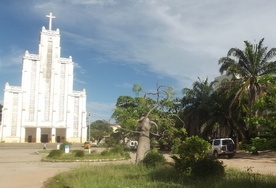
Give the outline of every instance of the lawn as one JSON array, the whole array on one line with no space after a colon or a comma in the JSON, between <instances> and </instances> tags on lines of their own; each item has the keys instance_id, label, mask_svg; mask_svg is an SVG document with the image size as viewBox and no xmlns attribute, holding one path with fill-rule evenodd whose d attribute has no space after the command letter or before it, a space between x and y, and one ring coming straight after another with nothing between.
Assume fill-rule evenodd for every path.
<instances>
[{"instance_id":1,"label":"lawn","mask_svg":"<svg viewBox=\"0 0 276 188\"><path fill-rule=\"evenodd\" d=\"M275 176L256 174L248 171L243 172L231 169L226 169L226 176L224 177L212 179L202 180L192 178L188 175L184 175L180 176L172 165L167 165L154 169L145 167L140 165L131 164L109 165L95 166L91 165L81 166L70 171L62 173L54 177L45 184L44 188L61 188L59 187L68 188L114 188L118 187L125 188L167 188L208 188L231 188L236 187L251 188L255 188L259 187L264 188L276 188L276 180Z\"/></svg>"}]
</instances>

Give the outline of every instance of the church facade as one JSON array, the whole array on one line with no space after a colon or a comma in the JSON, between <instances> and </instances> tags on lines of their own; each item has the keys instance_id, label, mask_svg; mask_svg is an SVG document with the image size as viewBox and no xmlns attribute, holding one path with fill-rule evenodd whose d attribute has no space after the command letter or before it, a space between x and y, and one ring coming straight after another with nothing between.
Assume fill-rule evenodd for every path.
<instances>
[{"instance_id":1,"label":"church facade","mask_svg":"<svg viewBox=\"0 0 276 188\"><path fill-rule=\"evenodd\" d=\"M73 91L73 73L74 63L71 56L68 58L61 57L60 36L60 29L52 30L52 19L55 18L51 13L46 17L49 17L49 29L42 28L40 35L39 47L38 54L32 54L27 51L23 57L22 79L21 86L12 86L6 83L4 91L4 96L2 113L1 132L1 142L12 143L45 143L49 142L54 143L64 142L65 141L79 143L86 141L87 135L86 114L86 90L78 91Z\"/></svg>"}]
</instances>

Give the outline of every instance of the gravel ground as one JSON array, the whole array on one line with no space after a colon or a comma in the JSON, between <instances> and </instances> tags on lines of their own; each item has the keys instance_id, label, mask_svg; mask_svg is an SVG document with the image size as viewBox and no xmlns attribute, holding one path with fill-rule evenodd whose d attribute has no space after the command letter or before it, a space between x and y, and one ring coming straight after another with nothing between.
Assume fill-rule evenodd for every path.
<instances>
[{"instance_id":1,"label":"gravel ground","mask_svg":"<svg viewBox=\"0 0 276 188\"><path fill-rule=\"evenodd\" d=\"M267 151L259 152L259 155L252 155L251 153L247 153L243 151L238 151L236 155L233 159L225 159L221 158L221 159L228 169L229 168L233 168L238 169L242 171L247 171L247 169L251 168L252 172L255 173L266 174L270 174L276 176L276 152Z\"/></svg>"},{"instance_id":2,"label":"gravel ground","mask_svg":"<svg viewBox=\"0 0 276 188\"><path fill-rule=\"evenodd\" d=\"M42 150L43 146L42 144L6 144L0 143L0 176L1 188L23 188L21 187L36 188L43 187L43 183L48 179L59 173L69 170L77 166L84 165L103 165L109 163L134 163L135 159L135 154L131 154L131 159L127 161L101 162L100 163L92 162L76 163L78 162L64 163L57 163L41 162L42 154L36 154L36 151ZM248 153L242 152L238 152L236 156L232 159L223 158L221 159L227 168L234 168L246 171L248 168L252 168L252 171L256 173L269 174L276 175L276 152L262 152L257 156L252 155ZM55 149L56 144L48 144L46 149ZM82 145L75 144L72 149L80 149ZM171 160L170 159L169 155L165 154L167 159ZM100 148L94 148L98 150L102 148Z\"/></svg>"}]
</instances>

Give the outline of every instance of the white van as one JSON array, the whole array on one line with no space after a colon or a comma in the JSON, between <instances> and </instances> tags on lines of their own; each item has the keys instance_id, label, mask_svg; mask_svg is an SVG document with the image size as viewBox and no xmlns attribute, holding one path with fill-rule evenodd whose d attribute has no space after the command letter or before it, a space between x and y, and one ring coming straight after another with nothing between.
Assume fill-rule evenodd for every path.
<instances>
[{"instance_id":1,"label":"white van","mask_svg":"<svg viewBox=\"0 0 276 188\"><path fill-rule=\"evenodd\" d=\"M128 141L126 144L126 147L130 149L137 149L138 145L138 141L130 141L132 140Z\"/></svg>"}]
</instances>

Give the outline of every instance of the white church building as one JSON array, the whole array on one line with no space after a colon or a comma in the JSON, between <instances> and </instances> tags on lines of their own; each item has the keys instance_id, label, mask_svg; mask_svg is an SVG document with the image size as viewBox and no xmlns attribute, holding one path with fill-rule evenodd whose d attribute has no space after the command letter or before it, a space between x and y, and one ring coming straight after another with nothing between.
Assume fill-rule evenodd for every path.
<instances>
[{"instance_id":1,"label":"white church building","mask_svg":"<svg viewBox=\"0 0 276 188\"><path fill-rule=\"evenodd\" d=\"M1 142L10 143L45 143L49 142L54 143L64 142L65 141L79 143L86 141L87 135L86 114L86 91L73 91L73 73L74 63L71 56L68 58L61 57L60 36L60 29L52 30L52 19L55 18L51 13L47 16L49 19L49 29L43 27L40 34L39 49L38 54L32 54L27 51L23 57L22 79L21 86L12 86L6 83L4 91L4 96L2 114L2 119L0 132L1 138Z\"/></svg>"}]
</instances>

